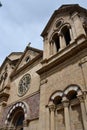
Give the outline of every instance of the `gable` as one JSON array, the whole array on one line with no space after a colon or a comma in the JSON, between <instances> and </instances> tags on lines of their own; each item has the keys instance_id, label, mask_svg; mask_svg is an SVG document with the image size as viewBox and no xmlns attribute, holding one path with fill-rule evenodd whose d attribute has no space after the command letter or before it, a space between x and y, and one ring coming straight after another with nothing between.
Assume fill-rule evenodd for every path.
<instances>
[{"instance_id":1,"label":"gable","mask_svg":"<svg viewBox=\"0 0 87 130\"><path fill-rule=\"evenodd\" d=\"M40 50L33 48L29 46L27 46L23 54L20 59L16 69L17 70L21 68L31 61L36 57L43 51L41 50Z\"/></svg>"},{"instance_id":2,"label":"gable","mask_svg":"<svg viewBox=\"0 0 87 130\"><path fill-rule=\"evenodd\" d=\"M12 61L20 59L21 55L22 57L23 52L13 52L7 57Z\"/></svg>"}]
</instances>

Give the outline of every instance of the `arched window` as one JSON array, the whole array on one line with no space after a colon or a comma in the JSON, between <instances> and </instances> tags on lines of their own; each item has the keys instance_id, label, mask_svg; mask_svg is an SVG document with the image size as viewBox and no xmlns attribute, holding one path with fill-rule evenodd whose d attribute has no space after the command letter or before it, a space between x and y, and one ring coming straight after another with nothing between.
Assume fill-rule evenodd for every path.
<instances>
[{"instance_id":1,"label":"arched window","mask_svg":"<svg viewBox=\"0 0 87 130\"><path fill-rule=\"evenodd\" d=\"M79 90L81 91L79 87L74 85L73 85L69 86L69 87L65 89L64 93L69 100L71 100L77 98L77 97Z\"/></svg>"},{"instance_id":2,"label":"arched window","mask_svg":"<svg viewBox=\"0 0 87 130\"><path fill-rule=\"evenodd\" d=\"M64 26L61 31L61 33L62 33L66 43L66 46L70 43L71 39L69 28L68 26Z\"/></svg>"},{"instance_id":3,"label":"arched window","mask_svg":"<svg viewBox=\"0 0 87 130\"><path fill-rule=\"evenodd\" d=\"M54 36L52 38L52 39L54 42L56 49L57 53L59 51L60 47L60 43L58 33L54 34Z\"/></svg>"},{"instance_id":4,"label":"arched window","mask_svg":"<svg viewBox=\"0 0 87 130\"><path fill-rule=\"evenodd\" d=\"M62 100L62 95L64 94L60 91L56 91L56 92L52 94L51 99L55 105L57 105L61 104Z\"/></svg>"}]
</instances>

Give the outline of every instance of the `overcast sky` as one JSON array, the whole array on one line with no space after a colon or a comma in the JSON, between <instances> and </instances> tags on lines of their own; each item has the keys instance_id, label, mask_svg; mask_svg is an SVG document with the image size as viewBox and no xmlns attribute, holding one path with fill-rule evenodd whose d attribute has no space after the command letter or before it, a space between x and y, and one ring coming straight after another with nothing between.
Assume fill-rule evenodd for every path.
<instances>
[{"instance_id":1,"label":"overcast sky","mask_svg":"<svg viewBox=\"0 0 87 130\"><path fill-rule=\"evenodd\" d=\"M0 9L0 65L1 65L7 55L8 56L11 52L15 52L24 51L25 48L28 43L31 42L31 46L39 49L43 49L43 40L41 36L40 35L47 23L53 12L57 9L63 4L81 4L79 5L87 9L87 0L0 0L3 6Z\"/></svg>"}]
</instances>

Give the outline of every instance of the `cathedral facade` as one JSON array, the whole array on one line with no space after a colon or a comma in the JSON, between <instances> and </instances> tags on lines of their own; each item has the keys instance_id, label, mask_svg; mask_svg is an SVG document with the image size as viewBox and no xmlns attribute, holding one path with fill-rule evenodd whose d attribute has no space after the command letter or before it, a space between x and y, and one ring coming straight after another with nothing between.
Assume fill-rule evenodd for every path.
<instances>
[{"instance_id":1,"label":"cathedral facade","mask_svg":"<svg viewBox=\"0 0 87 130\"><path fill-rule=\"evenodd\" d=\"M32 47L28 45L23 52L13 52L8 56L6 58L2 64L0 68L0 130L87 130L87 10L81 7L77 4L73 5L62 5L59 9L55 10L53 14L49 20L41 35L43 38L43 44L44 48L43 51Z\"/></svg>"}]
</instances>

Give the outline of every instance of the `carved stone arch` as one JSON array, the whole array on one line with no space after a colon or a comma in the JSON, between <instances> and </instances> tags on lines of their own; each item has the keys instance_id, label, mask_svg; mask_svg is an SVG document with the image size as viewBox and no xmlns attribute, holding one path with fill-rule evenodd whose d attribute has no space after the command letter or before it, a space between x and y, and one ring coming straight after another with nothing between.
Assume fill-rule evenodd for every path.
<instances>
[{"instance_id":1,"label":"carved stone arch","mask_svg":"<svg viewBox=\"0 0 87 130\"><path fill-rule=\"evenodd\" d=\"M53 101L54 104L56 105L60 104L62 100L63 92L59 90L57 91L56 91L50 96L50 100Z\"/></svg>"},{"instance_id":2,"label":"carved stone arch","mask_svg":"<svg viewBox=\"0 0 87 130\"><path fill-rule=\"evenodd\" d=\"M29 117L29 105L28 107L27 103L23 102L18 102L14 104L9 111L7 115L5 123L6 125L10 125L11 122L14 117L17 113L18 112L22 111L24 115L24 120L28 119Z\"/></svg>"},{"instance_id":3,"label":"carved stone arch","mask_svg":"<svg viewBox=\"0 0 87 130\"><path fill-rule=\"evenodd\" d=\"M61 26L60 31L60 33L63 38L66 45L66 46L69 45L72 39L71 27L69 23L65 23Z\"/></svg>"},{"instance_id":4,"label":"carved stone arch","mask_svg":"<svg viewBox=\"0 0 87 130\"><path fill-rule=\"evenodd\" d=\"M58 34L58 30L55 31L54 30L50 37L49 39L51 40L49 42L51 43L53 39L52 39L55 34Z\"/></svg>"},{"instance_id":5,"label":"carved stone arch","mask_svg":"<svg viewBox=\"0 0 87 130\"><path fill-rule=\"evenodd\" d=\"M72 28L71 27L70 23L66 22L68 23L63 23L63 24L60 28L60 33L64 27L67 26L68 28Z\"/></svg>"},{"instance_id":6,"label":"carved stone arch","mask_svg":"<svg viewBox=\"0 0 87 130\"><path fill-rule=\"evenodd\" d=\"M60 42L58 30L55 31L51 34L49 43L50 43L51 48L50 48L52 52L53 49L53 54L54 54L59 51L60 47Z\"/></svg>"},{"instance_id":7,"label":"carved stone arch","mask_svg":"<svg viewBox=\"0 0 87 130\"><path fill-rule=\"evenodd\" d=\"M68 99L71 99L77 97L78 93L80 92L82 94L81 88L77 85L69 85L66 89L65 87L64 94Z\"/></svg>"}]
</instances>

